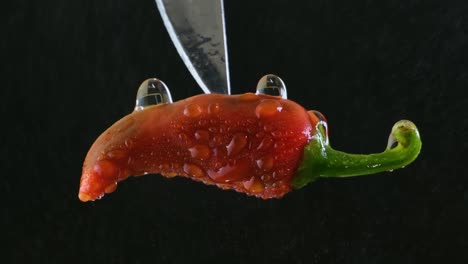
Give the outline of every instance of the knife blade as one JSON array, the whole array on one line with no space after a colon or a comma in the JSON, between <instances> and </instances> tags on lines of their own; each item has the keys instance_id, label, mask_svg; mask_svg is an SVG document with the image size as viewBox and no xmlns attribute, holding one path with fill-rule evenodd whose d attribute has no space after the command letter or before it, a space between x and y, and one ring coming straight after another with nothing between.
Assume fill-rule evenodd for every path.
<instances>
[{"instance_id":1,"label":"knife blade","mask_svg":"<svg viewBox=\"0 0 468 264\"><path fill-rule=\"evenodd\" d=\"M230 94L230 86L228 60L225 26L223 0L155 0L165 26L180 56L188 69L202 90L206 93L217 93Z\"/></svg>"}]
</instances>

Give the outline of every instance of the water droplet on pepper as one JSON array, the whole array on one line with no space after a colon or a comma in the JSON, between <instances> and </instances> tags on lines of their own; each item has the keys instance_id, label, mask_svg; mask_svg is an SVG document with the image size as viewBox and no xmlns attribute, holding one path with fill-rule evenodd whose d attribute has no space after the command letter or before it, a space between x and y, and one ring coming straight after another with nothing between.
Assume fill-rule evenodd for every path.
<instances>
[{"instance_id":1,"label":"water droplet on pepper","mask_svg":"<svg viewBox=\"0 0 468 264\"><path fill-rule=\"evenodd\" d=\"M256 106L255 113L257 117L258 118L266 118L271 117L278 113L282 111L282 107L281 103L277 100L265 100Z\"/></svg>"},{"instance_id":2,"label":"water droplet on pepper","mask_svg":"<svg viewBox=\"0 0 468 264\"><path fill-rule=\"evenodd\" d=\"M197 104L187 104L189 105L185 106L184 113L185 116L190 117L195 117L199 116L202 112L202 111L201 107Z\"/></svg>"},{"instance_id":3,"label":"water droplet on pepper","mask_svg":"<svg viewBox=\"0 0 468 264\"><path fill-rule=\"evenodd\" d=\"M274 164L274 161L271 155L267 155L261 158L256 161L257 166L264 171L268 171L272 169Z\"/></svg>"},{"instance_id":4,"label":"water droplet on pepper","mask_svg":"<svg viewBox=\"0 0 468 264\"><path fill-rule=\"evenodd\" d=\"M321 121L327 122L327 120L324 115L320 112L316 110L311 110L307 112L309 116L309 117L314 124L315 124Z\"/></svg>"},{"instance_id":5,"label":"water droplet on pepper","mask_svg":"<svg viewBox=\"0 0 468 264\"><path fill-rule=\"evenodd\" d=\"M194 164L184 164L183 169L186 174L187 172L187 175L195 177L203 177L205 174L203 170L198 166Z\"/></svg>"},{"instance_id":6,"label":"water droplet on pepper","mask_svg":"<svg viewBox=\"0 0 468 264\"><path fill-rule=\"evenodd\" d=\"M287 99L287 92L286 87L284 83L281 78L275 75L271 74L267 74L260 79L257 85L257 89L256 94L263 94L267 95L278 96L284 99Z\"/></svg>"},{"instance_id":7,"label":"water droplet on pepper","mask_svg":"<svg viewBox=\"0 0 468 264\"><path fill-rule=\"evenodd\" d=\"M222 167L217 170L207 170L208 175L213 181L218 182L227 182L240 181L246 178L251 170L250 163L248 159L237 160L236 164L228 164Z\"/></svg>"},{"instance_id":8,"label":"water droplet on pepper","mask_svg":"<svg viewBox=\"0 0 468 264\"><path fill-rule=\"evenodd\" d=\"M195 133L195 139L201 142L207 142L209 139L210 133L208 131L204 130L197 130Z\"/></svg>"},{"instance_id":9,"label":"water droplet on pepper","mask_svg":"<svg viewBox=\"0 0 468 264\"><path fill-rule=\"evenodd\" d=\"M250 101L255 101L261 99L256 94L252 93L247 93L240 95L239 98L241 101L249 102Z\"/></svg>"},{"instance_id":10,"label":"water droplet on pepper","mask_svg":"<svg viewBox=\"0 0 468 264\"><path fill-rule=\"evenodd\" d=\"M307 112L312 123L313 124L317 127L316 128L320 129L322 133L320 133L324 136L324 140L327 145L328 143L328 126L327 121L324 115L318 111L314 110L311 110Z\"/></svg>"},{"instance_id":11,"label":"water droplet on pepper","mask_svg":"<svg viewBox=\"0 0 468 264\"><path fill-rule=\"evenodd\" d=\"M117 182L113 182L115 183L112 183L106 187L104 191L106 192L104 193L111 193L115 191L117 187Z\"/></svg>"},{"instance_id":12,"label":"water droplet on pepper","mask_svg":"<svg viewBox=\"0 0 468 264\"><path fill-rule=\"evenodd\" d=\"M208 146L204 145L196 145L193 147L189 148L192 158L198 159L201 160L205 160L209 158L210 156L210 149Z\"/></svg>"},{"instance_id":13,"label":"water droplet on pepper","mask_svg":"<svg viewBox=\"0 0 468 264\"><path fill-rule=\"evenodd\" d=\"M263 192L264 188L264 185L262 181L258 179L255 176L250 179L250 180L242 182L245 189L252 193L259 193Z\"/></svg>"},{"instance_id":14,"label":"water droplet on pepper","mask_svg":"<svg viewBox=\"0 0 468 264\"><path fill-rule=\"evenodd\" d=\"M270 149L270 147L271 147L273 143L273 139L268 136L265 136L257 148L257 150L262 151L264 151Z\"/></svg>"},{"instance_id":15,"label":"water droplet on pepper","mask_svg":"<svg viewBox=\"0 0 468 264\"><path fill-rule=\"evenodd\" d=\"M96 163L93 168L94 171L103 178L110 178L117 177L118 175L118 169L111 161L107 160L101 160Z\"/></svg>"},{"instance_id":16,"label":"water droplet on pepper","mask_svg":"<svg viewBox=\"0 0 468 264\"><path fill-rule=\"evenodd\" d=\"M229 144L229 145L226 146L227 152L229 156L235 155L239 153L244 149L248 142L248 138L247 134L243 133L239 133L235 134Z\"/></svg>"},{"instance_id":17,"label":"water droplet on pepper","mask_svg":"<svg viewBox=\"0 0 468 264\"><path fill-rule=\"evenodd\" d=\"M210 114L214 114L219 113L220 109L220 105L217 103L213 103L209 105L208 108L208 113Z\"/></svg>"},{"instance_id":18,"label":"water droplet on pepper","mask_svg":"<svg viewBox=\"0 0 468 264\"><path fill-rule=\"evenodd\" d=\"M173 103L172 98L169 90L165 83L160 80L155 78L151 78L144 81L140 86L137 93L136 100L135 111L140 111L147 107L160 104L167 103Z\"/></svg>"},{"instance_id":19,"label":"water droplet on pepper","mask_svg":"<svg viewBox=\"0 0 468 264\"><path fill-rule=\"evenodd\" d=\"M107 154L107 157L111 159L118 160L125 158L127 154L126 151L125 151L121 149L115 149L111 151L110 150Z\"/></svg>"}]
</instances>

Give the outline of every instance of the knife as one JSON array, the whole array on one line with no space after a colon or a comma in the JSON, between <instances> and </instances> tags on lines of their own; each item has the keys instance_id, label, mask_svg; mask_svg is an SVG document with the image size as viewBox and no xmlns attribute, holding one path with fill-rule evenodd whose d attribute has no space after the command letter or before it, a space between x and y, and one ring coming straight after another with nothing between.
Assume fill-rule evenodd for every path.
<instances>
[{"instance_id":1,"label":"knife","mask_svg":"<svg viewBox=\"0 0 468 264\"><path fill-rule=\"evenodd\" d=\"M230 86L228 60L226 37L223 0L155 0L165 26L180 56L188 69L204 93L215 93L230 94Z\"/></svg>"}]
</instances>

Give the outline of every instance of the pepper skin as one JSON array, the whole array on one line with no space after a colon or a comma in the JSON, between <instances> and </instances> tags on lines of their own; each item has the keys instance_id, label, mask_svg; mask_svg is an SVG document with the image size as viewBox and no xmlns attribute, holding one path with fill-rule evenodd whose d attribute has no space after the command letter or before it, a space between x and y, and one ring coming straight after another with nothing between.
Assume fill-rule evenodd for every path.
<instances>
[{"instance_id":1,"label":"pepper skin","mask_svg":"<svg viewBox=\"0 0 468 264\"><path fill-rule=\"evenodd\" d=\"M382 154L358 155L348 154L336 151L329 146L326 131L326 121L321 114L315 111L308 111L293 101L273 96L248 93L240 95L226 95L214 94L200 95L169 104L160 104L136 111L126 116L107 129L94 143L88 153L84 163L79 192L79 200L84 201L96 200L116 189L117 183L132 175L160 174L166 177L182 176L224 189L231 189L264 199L281 197L295 188L299 188L320 177L336 177L368 174L398 168L406 165L415 159L419 152L421 145L416 127L410 121L400 121L394 128L390 139L399 143L396 148L390 146Z\"/></svg>"}]
</instances>

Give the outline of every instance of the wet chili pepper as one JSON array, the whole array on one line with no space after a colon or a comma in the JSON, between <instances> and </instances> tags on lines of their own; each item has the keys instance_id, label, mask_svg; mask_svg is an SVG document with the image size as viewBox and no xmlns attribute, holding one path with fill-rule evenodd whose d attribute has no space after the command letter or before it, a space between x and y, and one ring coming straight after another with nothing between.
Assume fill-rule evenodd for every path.
<instances>
[{"instance_id":1,"label":"wet chili pepper","mask_svg":"<svg viewBox=\"0 0 468 264\"><path fill-rule=\"evenodd\" d=\"M370 174L400 168L412 162L419 153L421 146L418 130L411 121L400 121L395 124L391 132L387 149L383 153L364 155L349 154L333 150L328 143L327 123L323 115L316 111L308 111L293 101L274 96L249 93L240 95L225 95L213 94L196 96L170 104L161 104L136 110L113 125L102 134L91 147L84 162L78 198L82 201L95 200L116 189L117 183L132 175L159 174L167 177L182 176L225 189L231 189L264 199L281 197L292 190L300 188L320 177L341 177Z\"/></svg>"}]
</instances>

